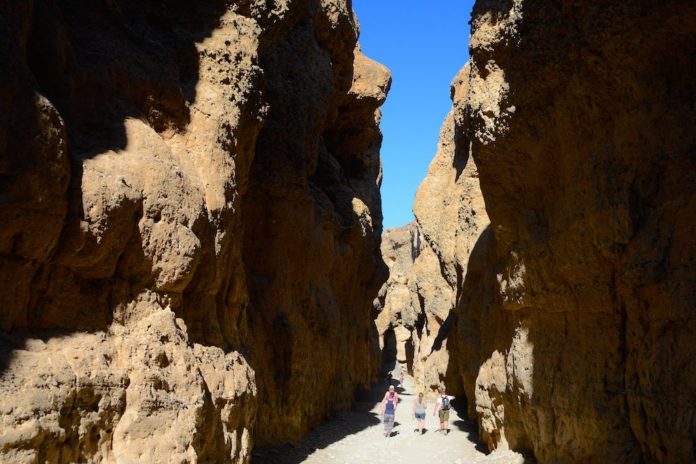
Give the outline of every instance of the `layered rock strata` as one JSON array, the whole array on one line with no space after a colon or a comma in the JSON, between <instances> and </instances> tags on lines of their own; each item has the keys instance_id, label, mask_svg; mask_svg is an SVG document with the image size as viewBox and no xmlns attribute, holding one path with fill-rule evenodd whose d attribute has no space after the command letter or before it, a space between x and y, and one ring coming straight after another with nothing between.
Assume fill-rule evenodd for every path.
<instances>
[{"instance_id":1,"label":"layered rock strata","mask_svg":"<svg viewBox=\"0 0 696 464\"><path fill-rule=\"evenodd\" d=\"M370 339L371 297L380 285L379 237L381 232L378 109L390 85L387 69L363 56L356 46L358 28L348 0L188 2L111 1L86 4L72 0L8 1L0 4L0 229L0 460L11 462L247 462L253 444L294 440L333 409L347 406L356 387L367 384L376 371L377 351Z\"/></svg>"},{"instance_id":2,"label":"layered rock strata","mask_svg":"<svg viewBox=\"0 0 696 464\"><path fill-rule=\"evenodd\" d=\"M480 1L473 7L470 64L460 75L461 86L455 93L455 155L451 165L442 168L453 177L476 163L490 226L481 230L470 252L457 253L463 223L441 228L442 215L424 216L437 208L422 208L417 221L425 239L437 253L444 275L457 281L453 326L448 339L450 358L447 387L467 397L469 415L478 421L480 435L489 448L529 449L540 462L694 462L696 367L692 340L696 332L695 230L696 183L693 72L696 67L696 8L687 0L655 4L616 1L581 5L576 2ZM442 208L457 206L470 219L460 192L443 189ZM439 185L432 169L425 183Z\"/></svg>"}]
</instances>

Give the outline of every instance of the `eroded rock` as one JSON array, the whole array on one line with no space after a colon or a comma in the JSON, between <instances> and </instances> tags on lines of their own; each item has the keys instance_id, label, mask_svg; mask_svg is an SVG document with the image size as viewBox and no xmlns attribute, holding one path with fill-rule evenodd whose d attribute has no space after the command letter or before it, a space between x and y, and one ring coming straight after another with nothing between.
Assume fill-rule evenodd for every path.
<instances>
[{"instance_id":1,"label":"eroded rock","mask_svg":"<svg viewBox=\"0 0 696 464\"><path fill-rule=\"evenodd\" d=\"M371 299L380 284L379 238L381 231L379 110L391 82L387 69L363 56L356 44L358 28L348 0L214 2L204 4L119 1L89 4L68 0L40 2L11 1L0 4L0 103L0 327L3 331L0 367L0 460L15 462L248 462L254 443L276 443L298 438L332 410L348 406L356 387L370 383L376 372L377 348L371 341Z\"/></svg>"},{"instance_id":2,"label":"eroded rock","mask_svg":"<svg viewBox=\"0 0 696 464\"><path fill-rule=\"evenodd\" d=\"M424 215L444 208L426 208L418 215L419 227L438 255L445 277L461 273L456 285L456 309L447 345L451 359L447 381L449 389L467 396L469 415L478 421L480 437L491 448L530 449L540 462L689 462L694 460L694 403L691 397L696 376L693 363L694 307L693 263L696 250L694 217L694 132L693 77L696 37L696 11L686 0L657 5L617 2L590 4L517 1L477 1L472 17L471 62L456 79L463 84L454 93L457 150L453 163L445 169L452 174L476 164L491 226L480 231L473 242L458 237L463 225L439 229L442 219ZM468 205L456 191L442 193L452 205ZM459 242L474 243L469 252L455 253Z\"/></svg>"}]
</instances>

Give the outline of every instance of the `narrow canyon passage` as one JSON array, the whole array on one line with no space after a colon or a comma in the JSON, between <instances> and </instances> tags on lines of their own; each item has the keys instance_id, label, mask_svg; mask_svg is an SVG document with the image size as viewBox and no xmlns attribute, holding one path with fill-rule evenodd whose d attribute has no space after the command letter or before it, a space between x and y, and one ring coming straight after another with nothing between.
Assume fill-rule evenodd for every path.
<instances>
[{"instance_id":1,"label":"narrow canyon passage","mask_svg":"<svg viewBox=\"0 0 696 464\"><path fill-rule=\"evenodd\" d=\"M415 195L409 224L392 228L383 211L382 126L393 73L359 42L361 31L352 0L99 0L0 0L0 463L250 464L513 463L696 463L696 17L695 1L476 0L466 14L443 13L470 27L469 41L455 42L456 67L439 88L447 106L436 152L417 152L431 163ZM443 387L457 398L450 436L439 435L429 414L426 435L416 436L410 415L413 393L423 392L431 399ZM377 407L385 387L368 390L382 377L384 363L408 373L394 437L384 438ZM421 53L385 34L409 62ZM419 40L432 33L418 21L407 33ZM395 0L394 14L411 6Z\"/></svg>"},{"instance_id":2,"label":"narrow canyon passage","mask_svg":"<svg viewBox=\"0 0 696 464\"><path fill-rule=\"evenodd\" d=\"M407 377L402 388L397 387L399 402L395 418L395 427L390 438L385 437L380 415L381 403L387 383L381 382L359 396L355 406L351 411L337 413L308 434L303 440L291 446L258 449L253 453L252 464L259 464L415 464L524 464L534 462L513 451L499 451L489 454L487 450L476 442L476 431L465 418L465 401L454 400L450 416L450 433L445 436L437 430L439 426L437 417L432 416L433 400L428 401L425 434L419 435L412 411L415 383Z\"/></svg>"}]
</instances>

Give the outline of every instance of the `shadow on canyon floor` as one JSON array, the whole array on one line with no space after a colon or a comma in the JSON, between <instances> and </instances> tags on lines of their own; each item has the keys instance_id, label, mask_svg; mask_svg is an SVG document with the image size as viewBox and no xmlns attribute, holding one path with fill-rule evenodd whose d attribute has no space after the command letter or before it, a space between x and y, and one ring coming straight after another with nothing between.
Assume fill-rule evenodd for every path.
<instances>
[{"instance_id":1,"label":"shadow on canyon floor","mask_svg":"<svg viewBox=\"0 0 696 464\"><path fill-rule=\"evenodd\" d=\"M318 449L323 449L351 435L380 423L381 419L376 413L370 410L381 400L385 386L385 382L380 382L373 385L371 389L358 392L354 407L349 411L335 413L323 423L321 427L317 427L306 435L300 444L288 444L281 446L255 449L251 458L254 464L273 464L281 461L285 464L298 464L303 462Z\"/></svg>"},{"instance_id":2,"label":"shadow on canyon floor","mask_svg":"<svg viewBox=\"0 0 696 464\"><path fill-rule=\"evenodd\" d=\"M461 419L457 419L449 423L450 429L455 427L468 434L468 439L472 442L476 444L476 450L487 455L489 451L485 445L479 441L479 436L477 427L475 423L468 420ZM460 418L463 418L467 416L467 403L465 397L455 398L452 402L452 407L457 413Z\"/></svg>"},{"instance_id":3,"label":"shadow on canyon floor","mask_svg":"<svg viewBox=\"0 0 696 464\"><path fill-rule=\"evenodd\" d=\"M381 418L376 411L388 383L382 380L371 388L357 393L355 407L350 411L337 413L309 433L298 443L275 447L260 448L254 451L252 460L253 464L297 464L305 462L320 462L328 464L335 462L385 462L382 455L370 454L378 450L389 449L394 463L402 461L404 454L404 442L397 439L384 448L381 425ZM452 405L455 413L449 429L455 434L449 439L455 439L457 444L450 442L450 446L460 446L454 452L466 453L466 446L462 447L462 439L475 445L478 458L485 459L489 452L483 443L478 442L478 435L475 424L459 418L459 412L466 412L466 401L462 399L455 399ZM391 437L405 437L410 441L411 433L415 431L416 424L410 417L410 408L412 396L409 392L409 380L407 380L404 397L400 398L401 410L409 410L408 419L403 415L395 423L396 429L392 431ZM430 410L427 419L431 425L425 429L426 441L418 441L425 450L435 443L427 441L428 437L438 436L437 431L436 419ZM351 454L351 448L354 452L354 461L346 460L346 456ZM344 447L334 445L341 441L347 442ZM525 456L525 463L533 463L533 460ZM372 427L375 432L360 433Z\"/></svg>"}]
</instances>

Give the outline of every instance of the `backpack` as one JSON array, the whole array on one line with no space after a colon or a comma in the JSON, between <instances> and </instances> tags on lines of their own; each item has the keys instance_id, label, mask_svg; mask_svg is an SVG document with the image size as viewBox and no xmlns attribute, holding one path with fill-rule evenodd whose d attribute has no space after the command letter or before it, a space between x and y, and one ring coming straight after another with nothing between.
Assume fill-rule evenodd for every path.
<instances>
[{"instance_id":1,"label":"backpack","mask_svg":"<svg viewBox=\"0 0 696 464\"><path fill-rule=\"evenodd\" d=\"M444 410L449 410L450 408L450 400L448 396L442 396L441 399L441 409Z\"/></svg>"}]
</instances>

